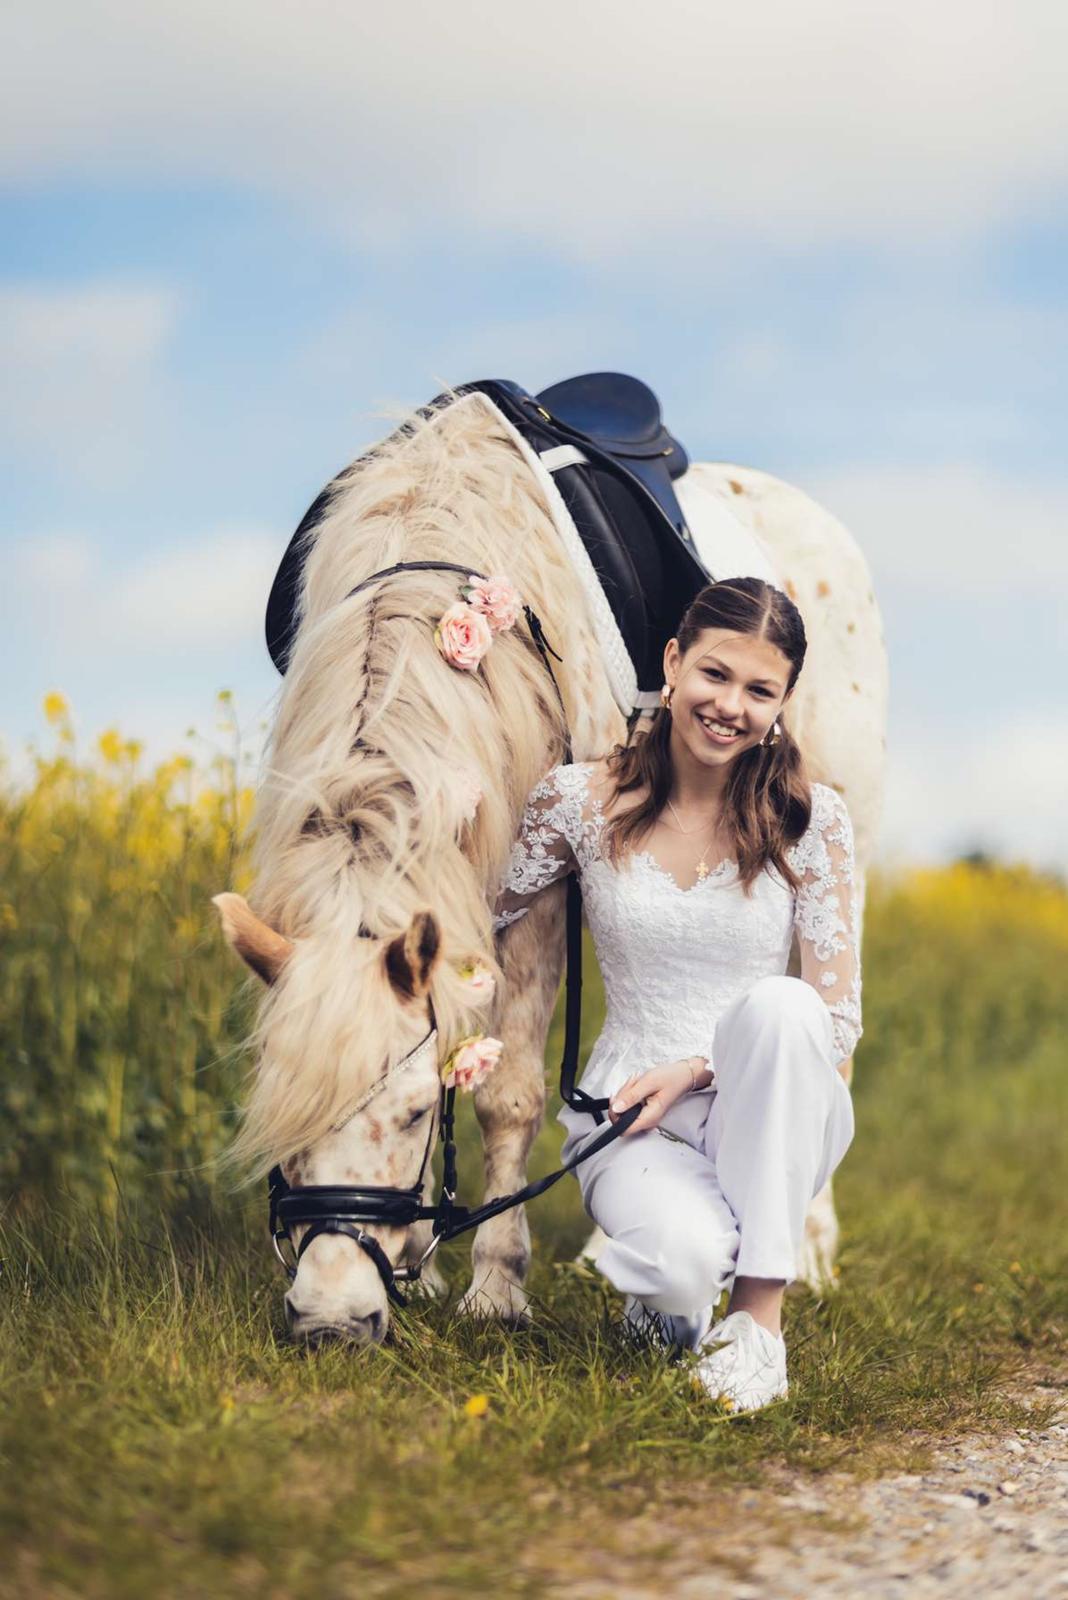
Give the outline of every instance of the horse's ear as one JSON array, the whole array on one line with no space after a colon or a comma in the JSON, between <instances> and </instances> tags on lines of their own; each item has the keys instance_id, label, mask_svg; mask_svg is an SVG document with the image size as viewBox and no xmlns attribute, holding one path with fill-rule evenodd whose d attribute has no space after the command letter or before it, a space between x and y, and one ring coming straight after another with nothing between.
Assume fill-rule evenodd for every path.
<instances>
[{"instance_id":1,"label":"horse's ear","mask_svg":"<svg viewBox=\"0 0 1068 1600\"><path fill-rule=\"evenodd\" d=\"M440 929L437 919L430 910L417 912L407 930L386 944L383 956L386 972L393 987L405 1000L420 997L427 992L440 945Z\"/></svg>"},{"instance_id":2,"label":"horse's ear","mask_svg":"<svg viewBox=\"0 0 1068 1600\"><path fill-rule=\"evenodd\" d=\"M213 903L217 908L225 937L242 960L268 985L275 982L283 966L293 952L294 946L291 941L270 927L255 915L242 896L228 892L213 896Z\"/></svg>"}]
</instances>

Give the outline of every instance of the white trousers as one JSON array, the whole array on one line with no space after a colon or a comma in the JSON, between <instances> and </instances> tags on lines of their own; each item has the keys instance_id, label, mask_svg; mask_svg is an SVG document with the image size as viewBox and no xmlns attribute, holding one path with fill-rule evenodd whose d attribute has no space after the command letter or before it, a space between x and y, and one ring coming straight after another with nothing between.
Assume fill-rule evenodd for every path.
<instances>
[{"instance_id":1,"label":"white trousers","mask_svg":"<svg viewBox=\"0 0 1068 1600\"><path fill-rule=\"evenodd\" d=\"M721 1016L714 1033L715 1088L686 1094L672 1106L657 1129L621 1137L576 1170L586 1210L609 1238L595 1263L614 1286L661 1313L691 1315L715 1300L736 1275L795 1280L807 1209L847 1151L855 1130L850 1090L834 1065L831 1014L814 988L799 978L762 978ZM566 1110L561 1115L569 1131L561 1154L566 1161L597 1132L588 1116Z\"/></svg>"}]
</instances>

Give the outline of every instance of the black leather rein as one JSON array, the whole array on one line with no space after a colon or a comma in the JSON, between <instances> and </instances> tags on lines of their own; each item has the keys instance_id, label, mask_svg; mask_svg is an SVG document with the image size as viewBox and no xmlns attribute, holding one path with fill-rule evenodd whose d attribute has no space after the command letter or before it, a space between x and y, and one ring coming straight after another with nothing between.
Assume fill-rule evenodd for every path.
<instances>
[{"instance_id":1,"label":"black leather rein","mask_svg":"<svg viewBox=\"0 0 1068 1600\"><path fill-rule=\"evenodd\" d=\"M512 1193L471 1208L456 1202L457 1160L454 1126L456 1088L442 1086L438 1123L443 1145L443 1170L439 1199L430 1206L423 1201L424 1181L434 1139L432 1126L416 1184L410 1188L349 1185L291 1187L277 1164L268 1176L269 1224L274 1250L291 1280L304 1253L315 1238L327 1233L350 1237L374 1261L389 1297L401 1306L407 1303L397 1284L417 1280L427 1260L440 1244L481 1225L484 1221L540 1195L577 1166L622 1135L639 1116L643 1104L635 1104L587 1144L566 1165ZM609 1100L593 1098L575 1086L578 1059L581 1000L581 891L573 873L567 878L567 940L565 1042L560 1072L562 1099L573 1108L592 1115L596 1124L603 1122ZM423 1219L433 1222L433 1237L417 1263L395 1268L379 1242L362 1225L406 1228ZM401 562L371 575L346 594L345 601L371 583L404 571L442 569L476 577L486 576L467 566L449 562ZM539 618L529 606L523 606L528 626L551 679L563 712L563 702L548 654L563 660L549 645ZM432 1022L431 1030L406 1060L427 1046L438 1031ZM293 1245L292 1228L307 1227L298 1245ZM565 761L572 761L570 735L565 733Z\"/></svg>"}]
</instances>

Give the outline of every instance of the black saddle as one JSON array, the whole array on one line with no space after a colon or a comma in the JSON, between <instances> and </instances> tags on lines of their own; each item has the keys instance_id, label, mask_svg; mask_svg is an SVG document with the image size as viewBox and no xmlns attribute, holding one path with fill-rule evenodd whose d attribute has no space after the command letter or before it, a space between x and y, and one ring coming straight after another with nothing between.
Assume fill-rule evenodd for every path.
<instances>
[{"instance_id":1,"label":"black saddle","mask_svg":"<svg viewBox=\"0 0 1068 1600\"><path fill-rule=\"evenodd\" d=\"M688 602L711 578L698 555L671 484L689 465L684 448L665 428L656 395L641 381L621 373L594 373L570 379L532 395L509 380L482 380L460 386L456 393L484 392L543 460L553 477L601 584L636 672L641 705L653 703L662 680L662 652ZM292 645L305 537L324 515L333 485L318 495L291 540L273 584L267 610L266 629L268 649L278 669L284 673ZM451 402L449 395L433 400L424 415Z\"/></svg>"}]
</instances>

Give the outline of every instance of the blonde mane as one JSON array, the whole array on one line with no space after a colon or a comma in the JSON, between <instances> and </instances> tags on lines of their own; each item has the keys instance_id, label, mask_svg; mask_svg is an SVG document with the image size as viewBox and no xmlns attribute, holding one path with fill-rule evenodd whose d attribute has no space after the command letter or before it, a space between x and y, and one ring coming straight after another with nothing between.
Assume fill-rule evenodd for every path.
<instances>
[{"instance_id":1,"label":"blonde mane","mask_svg":"<svg viewBox=\"0 0 1068 1600\"><path fill-rule=\"evenodd\" d=\"M411 1028L382 968L382 943L405 930L420 909L433 910L442 931L442 952L431 990L443 1055L465 1033L486 1029L486 1014L472 1006L456 966L479 956L501 977L492 952L491 903L509 852L522 803L537 780L563 753L564 725L554 688L524 620L498 638L473 674L448 666L433 641L434 623L458 595L461 573L402 572L346 597L362 579L401 560L447 560L511 578L568 665L553 664L573 730L574 686L598 670L584 597L531 471L487 403L473 394L428 417L407 417L403 429L335 479L326 513L309 535L295 642L280 696L255 818L253 902L260 917L296 943L280 980L263 995L254 1035L257 1057L245 1114L229 1157L259 1174L277 1160L316 1143L374 1079L411 1049ZM472 821L469 781L482 792Z\"/></svg>"}]
</instances>

